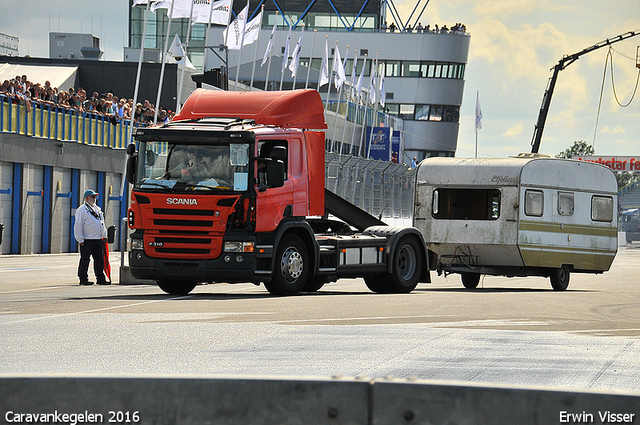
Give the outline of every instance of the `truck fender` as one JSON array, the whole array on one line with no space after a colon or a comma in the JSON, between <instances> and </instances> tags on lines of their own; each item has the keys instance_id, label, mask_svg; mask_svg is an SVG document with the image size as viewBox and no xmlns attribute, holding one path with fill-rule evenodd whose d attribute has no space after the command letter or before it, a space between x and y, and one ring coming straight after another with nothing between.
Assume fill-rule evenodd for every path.
<instances>
[{"instance_id":1,"label":"truck fender","mask_svg":"<svg viewBox=\"0 0 640 425\"><path fill-rule=\"evenodd\" d=\"M295 219L284 219L279 225L271 234L270 240L272 243L270 271L275 269L275 254L280 242L285 234L291 233L295 234L301 238L307 247L310 256L311 263L310 274L313 275L317 271L319 254L319 250L318 245L315 241L313 229L311 227L305 220Z\"/></svg>"},{"instance_id":2,"label":"truck fender","mask_svg":"<svg viewBox=\"0 0 640 425\"><path fill-rule=\"evenodd\" d=\"M429 268L430 258L429 252L421 232L415 227L376 226L375 226L371 226L363 231L363 235L383 237L387 238L387 243L386 247L387 253L387 258L393 258L398 244L404 237L409 235L418 240L423 260L421 275L419 282L424 283L431 283ZM388 260L387 267L387 272L391 273L393 265Z\"/></svg>"}]
</instances>

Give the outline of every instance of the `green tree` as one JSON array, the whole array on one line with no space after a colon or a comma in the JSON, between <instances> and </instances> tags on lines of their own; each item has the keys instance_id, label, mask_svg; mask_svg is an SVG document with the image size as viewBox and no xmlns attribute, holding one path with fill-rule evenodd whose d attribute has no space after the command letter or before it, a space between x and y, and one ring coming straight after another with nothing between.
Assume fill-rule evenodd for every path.
<instances>
[{"instance_id":1,"label":"green tree","mask_svg":"<svg viewBox=\"0 0 640 425\"><path fill-rule=\"evenodd\" d=\"M573 145L569 148L562 152L556 155L556 158L564 158L569 159L575 156L589 156L595 154L595 149L585 141L581 140L579 141L575 141Z\"/></svg>"}]
</instances>

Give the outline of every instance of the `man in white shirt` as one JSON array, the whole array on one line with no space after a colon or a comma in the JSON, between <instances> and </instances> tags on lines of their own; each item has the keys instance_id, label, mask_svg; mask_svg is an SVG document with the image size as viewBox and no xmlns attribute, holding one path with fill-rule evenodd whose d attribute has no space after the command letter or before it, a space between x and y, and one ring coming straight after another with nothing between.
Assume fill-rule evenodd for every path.
<instances>
[{"instance_id":1,"label":"man in white shirt","mask_svg":"<svg viewBox=\"0 0 640 425\"><path fill-rule=\"evenodd\" d=\"M78 207L75 214L74 235L80 247L80 251L81 255L78 270L78 276L80 280L80 285L92 285L93 283L88 280L88 271L90 260L93 256L94 270L98 285L108 285L111 283L106 280L103 270L104 266L103 251L103 240L107 238L107 231L104 224L104 216L100 208L96 203L98 193L91 189L84 191L84 204Z\"/></svg>"}]
</instances>

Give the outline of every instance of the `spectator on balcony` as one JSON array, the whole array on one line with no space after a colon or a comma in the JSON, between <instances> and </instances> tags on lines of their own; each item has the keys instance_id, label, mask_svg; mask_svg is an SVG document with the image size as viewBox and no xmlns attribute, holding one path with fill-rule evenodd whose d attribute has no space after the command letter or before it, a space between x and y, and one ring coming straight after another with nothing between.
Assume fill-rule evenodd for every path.
<instances>
[{"instance_id":1,"label":"spectator on balcony","mask_svg":"<svg viewBox=\"0 0 640 425\"><path fill-rule=\"evenodd\" d=\"M389 26L389 30L391 33L395 32L395 31L397 28L394 22L392 22Z\"/></svg>"},{"instance_id":2,"label":"spectator on balcony","mask_svg":"<svg viewBox=\"0 0 640 425\"><path fill-rule=\"evenodd\" d=\"M415 28L416 32L421 33L422 33L424 29L422 25L421 26L421 22L418 22L418 24Z\"/></svg>"}]
</instances>

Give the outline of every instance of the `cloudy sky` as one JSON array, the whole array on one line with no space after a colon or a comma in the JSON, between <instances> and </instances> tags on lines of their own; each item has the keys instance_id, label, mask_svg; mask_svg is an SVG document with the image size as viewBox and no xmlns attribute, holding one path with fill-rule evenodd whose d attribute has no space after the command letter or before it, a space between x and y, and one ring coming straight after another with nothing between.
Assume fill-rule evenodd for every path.
<instances>
[{"instance_id":1,"label":"cloudy sky","mask_svg":"<svg viewBox=\"0 0 640 425\"><path fill-rule=\"evenodd\" d=\"M552 67L565 55L573 54L605 40L630 31L640 32L640 2L636 0L464 0L431 0L421 18L423 24L445 24L464 23L472 38L465 78L466 84L461 113L457 157L474 156L476 136L474 129L476 95L478 92L483 115L482 129L478 133L478 155L482 157L503 157L529 151L534 127ZM539 152L554 155L581 139L593 145L599 155L640 155L640 91L634 96L640 70L636 65L637 50L640 40L639 36L612 45L611 57L607 46L583 56L560 73ZM127 27L129 0L100 1L96 0L31 0L3 0L3 10L16 12L0 14L0 32L20 38L20 55L48 57L48 32L91 32L102 39L105 60L123 60L123 45L127 45ZM409 17L417 0L394 0L404 20Z\"/></svg>"}]
</instances>

